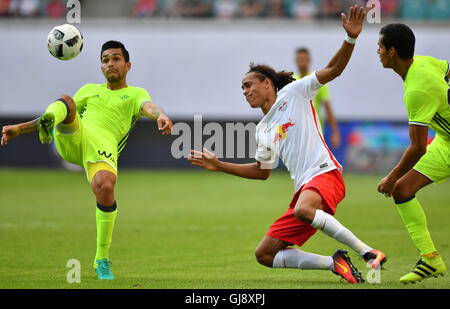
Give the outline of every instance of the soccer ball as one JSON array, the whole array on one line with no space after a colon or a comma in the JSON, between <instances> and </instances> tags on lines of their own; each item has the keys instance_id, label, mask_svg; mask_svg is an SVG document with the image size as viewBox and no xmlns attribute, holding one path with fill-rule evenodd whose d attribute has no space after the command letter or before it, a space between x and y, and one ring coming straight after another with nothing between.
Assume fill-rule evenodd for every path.
<instances>
[{"instance_id":1,"label":"soccer ball","mask_svg":"<svg viewBox=\"0 0 450 309\"><path fill-rule=\"evenodd\" d=\"M48 35L47 43L49 52L55 57L61 60L70 60L74 58L79 55L82 50L83 46L83 37L79 30L75 26L68 24L64 24L53 28Z\"/></svg>"}]
</instances>

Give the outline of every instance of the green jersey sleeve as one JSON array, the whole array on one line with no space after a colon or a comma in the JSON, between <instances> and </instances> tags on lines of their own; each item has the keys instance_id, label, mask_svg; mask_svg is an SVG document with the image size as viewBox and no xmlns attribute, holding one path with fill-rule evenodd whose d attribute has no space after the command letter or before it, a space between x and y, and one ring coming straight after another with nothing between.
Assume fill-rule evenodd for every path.
<instances>
[{"instance_id":1,"label":"green jersey sleeve","mask_svg":"<svg viewBox=\"0 0 450 309\"><path fill-rule=\"evenodd\" d=\"M141 110L144 103L148 102L152 102L152 100L150 96L146 90L142 88L139 88L139 90L136 96L135 102L134 113L138 118L142 116Z\"/></svg>"},{"instance_id":2,"label":"green jersey sleeve","mask_svg":"<svg viewBox=\"0 0 450 309\"><path fill-rule=\"evenodd\" d=\"M422 91L418 90L412 90L405 93L405 103L408 114L409 120L409 124L418 125L429 125L433 118L439 107L439 101L426 93Z\"/></svg>"}]
</instances>

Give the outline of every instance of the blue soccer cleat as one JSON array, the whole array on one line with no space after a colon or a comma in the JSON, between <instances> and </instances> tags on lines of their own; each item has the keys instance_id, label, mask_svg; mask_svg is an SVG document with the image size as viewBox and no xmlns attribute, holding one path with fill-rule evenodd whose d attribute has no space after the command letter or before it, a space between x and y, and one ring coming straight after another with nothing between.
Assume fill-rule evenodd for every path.
<instances>
[{"instance_id":1,"label":"blue soccer cleat","mask_svg":"<svg viewBox=\"0 0 450 309\"><path fill-rule=\"evenodd\" d=\"M102 259L104 260L96 260L97 266L96 270L98 277L98 279L103 280L110 280L114 279L114 275L112 273L110 269L110 265L113 264L106 258Z\"/></svg>"}]
</instances>

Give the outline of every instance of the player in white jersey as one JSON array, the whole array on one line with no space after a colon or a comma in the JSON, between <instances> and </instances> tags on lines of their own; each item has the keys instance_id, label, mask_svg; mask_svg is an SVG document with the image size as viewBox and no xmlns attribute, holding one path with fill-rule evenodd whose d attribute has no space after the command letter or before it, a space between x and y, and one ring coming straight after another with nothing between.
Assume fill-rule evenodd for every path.
<instances>
[{"instance_id":1,"label":"player in white jersey","mask_svg":"<svg viewBox=\"0 0 450 309\"><path fill-rule=\"evenodd\" d=\"M255 179L267 179L278 155L289 171L295 184L295 194L287 212L280 217L271 227L258 246L255 252L258 262L268 267L279 268L319 269L330 270L352 283L361 283L363 279L344 250L339 250L332 256L323 256L306 252L289 246L302 246L318 229L353 249L375 269L387 260L385 254L366 245L333 217L338 203L345 197L345 185L340 171L341 167L328 148L323 138L318 118L312 102L320 87L339 76L345 68L353 52L355 41L362 29L366 11L355 6L350 9L349 18L342 14L343 26L348 35L342 46L326 67L300 80L294 81L291 72L278 72L266 65L250 65L250 69L241 82L244 94L251 107L262 109L264 116L257 126L256 133L257 148L255 157L256 163L238 164L219 161L215 155L206 149L202 152L193 150L189 158L192 164L214 171L221 171L246 178Z\"/></svg>"}]
</instances>

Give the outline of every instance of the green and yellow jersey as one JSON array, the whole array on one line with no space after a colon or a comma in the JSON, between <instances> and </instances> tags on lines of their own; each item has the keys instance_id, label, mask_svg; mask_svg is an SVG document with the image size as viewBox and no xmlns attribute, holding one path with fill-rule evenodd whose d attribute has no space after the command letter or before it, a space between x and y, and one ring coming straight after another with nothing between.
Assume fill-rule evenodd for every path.
<instances>
[{"instance_id":1,"label":"green and yellow jersey","mask_svg":"<svg viewBox=\"0 0 450 309\"><path fill-rule=\"evenodd\" d=\"M105 84L85 84L73 97L78 113L73 123L68 125L59 124L55 133L55 143L59 153L66 161L83 167L88 174L90 163L106 162L117 174L118 168L118 158L120 153L124 148L130 133L135 123L141 116L141 109L144 103L151 101L149 94L142 88L129 86L118 90L109 90ZM87 175L90 181L92 175Z\"/></svg>"},{"instance_id":2,"label":"green and yellow jersey","mask_svg":"<svg viewBox=\"0 0 450 309\"><path fill-rule=\"evenodd\" d=\"M409 124L429 126L439 136L450 142L450 106L448 96L449 86L445 78L449 70L449 63L444 60L439 60L429 56L414 56L414 60L408 71L407 75L404 82L404 101L408 114L409 120Z\"/></svg>"},{"instance_id":3,"label":"green and yellow jersey","mask_svg":"<svg viewBox=\"0 0 450 309\"><path fill-rule=\"evenodd\" d=\"M86 84L73 96L78 112L83 120L83 124L85 128L91 131L96 132L106 138L113 140L117 145L119 154L123 150L131 130L136 122L140 117L142 104L152 100L145 89L131 86L117 90L111 90L107 88L106 84Z\"/></svg>"},{"instance_id":4,"label":"green and yellow jersey","mask_svg":"<svg viewBox=\"0 0 450 309\"><path fill-rule=\"evenodd\" d=\"M323 85L318 91L313 103L316 111L318 115L321 125L322 130L324 130L324 119L321 112L322 112L321 105L325 102L329 101L330 97L329 90L327 85ZM300 75L296 74L292 76L297 80L301 79L302 78ZM310 71L307 75L311 74L311 72Z\"/></svg>"},{"instance_id":5,"label":"green and yellow jersey","mask_svg":"<svg viewBox=\"0 0 450 309\"><path fill-rule=\"evenodd\" d=\"M450 175L450 119L449 86L446 79L449 69L449 62L440 60L427 56L415 56L413 62L408 71L404 84L405 90L404 99L409 119L409 124L427 126L436 132L436 136L432 143L428 146L425 154L413 168L436 183L444 182Z\"/></svg>"}]
</instances>

